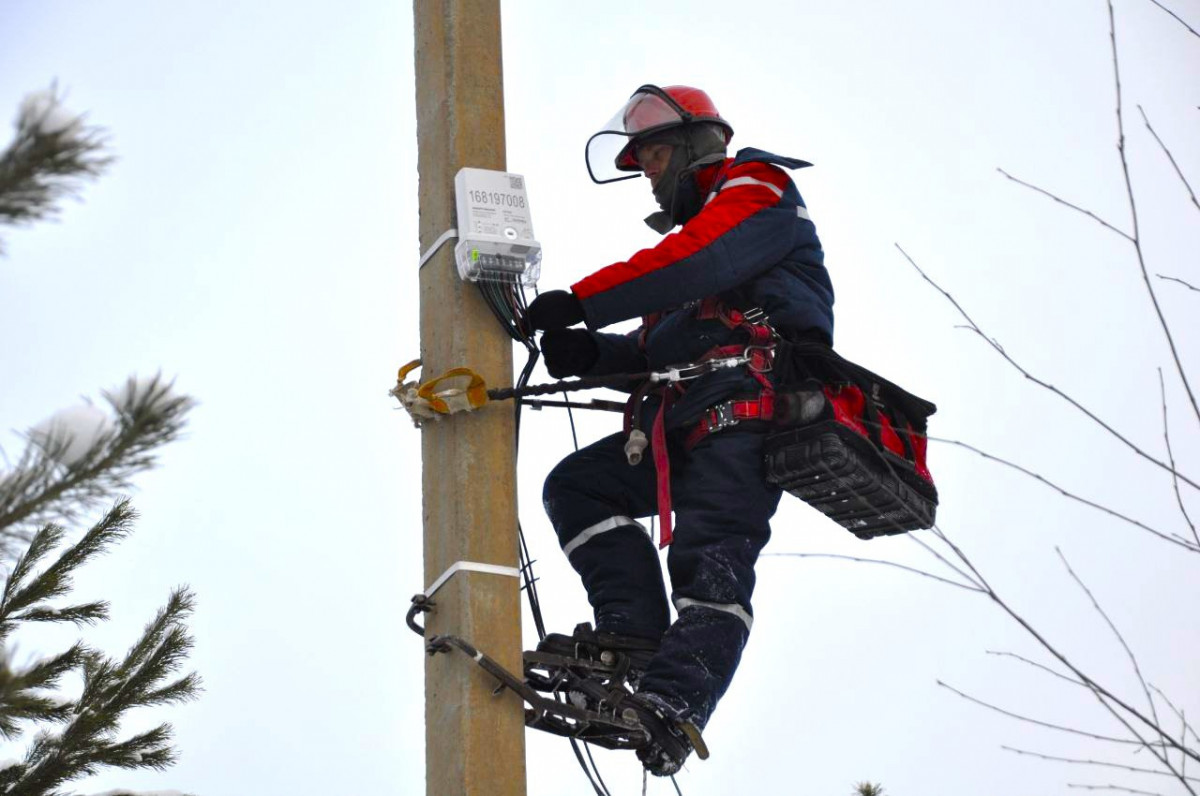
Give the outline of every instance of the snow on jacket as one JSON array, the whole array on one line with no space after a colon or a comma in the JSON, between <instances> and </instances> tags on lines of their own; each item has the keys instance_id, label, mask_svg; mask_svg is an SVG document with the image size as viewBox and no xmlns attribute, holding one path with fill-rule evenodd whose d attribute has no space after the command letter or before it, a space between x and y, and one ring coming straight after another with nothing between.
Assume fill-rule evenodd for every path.
<instances>
[{"instance_id":1,"label":"snow on jacket","mask_svg":"<svg viewBox=\"0 0 1200 796\"><path fill-rule=\"evenodd\" d=\"M593 331L622 320L643 316L643 327L630 335L595 333L601 356L589 374L634 372L697 360L713 347L740 342L739 332L714 319L697 319L695 306L713 296L735 309L763 308L773 327L785 337L817 334L832 340L834 295L816 230L799 192L783 168L796 169L812 164L746 147L732 157L699 172L697 178L709 198L698 214L655 246L638 252L625 261L607 266L571 286L582 304L587 326ZM711 374L690 385L685 401L672 410L676 426L731 394L756 392L755 382L743 373L729 371Z\"/></svg>"}]
</instances>

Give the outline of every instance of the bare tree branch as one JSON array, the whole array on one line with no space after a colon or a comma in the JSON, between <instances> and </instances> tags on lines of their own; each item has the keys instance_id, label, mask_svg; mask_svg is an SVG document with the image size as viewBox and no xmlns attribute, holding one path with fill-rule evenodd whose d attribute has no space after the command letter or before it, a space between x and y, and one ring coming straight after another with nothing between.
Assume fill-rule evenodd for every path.
<instances>
[{"instance_id":1,"label":"bare tree branch","mask_svg":"<svg viewBox=\"0 0 1200 796\"><path fill-rule=\"evenodd\" d=\"M1065 681L1073 685L1085 688L1089 688L1086 684L1078 680L1074 679L1054 670L1043 664L1033 661L1018 654L1006 651L1000 651L986 650L986 654L1002 657L1010 657ZM1120 742L1129 743L1136 743L1135 741L1123 740Z\"/></svg>"},{"instance_id":2,"label":"bare tree branch","mask_svg":"<svg viewBox=\"0 0 1200 796\"><path fill-rule=\"evenodd\" d=\"M923 548L926 552L934 557L965 580L971 583L978 588L983 589L984 585L973 577L965 572L936 550L917 535L908 533L907 538L912 542ZM943 535L940 530L935 525L934 532L935 537L941 539Z\"/></svg>"},{"instance_id":3,"label":"bare tree branch","mask_svg":"<svg viewBox=\"0 0 1200 796\"><path fill-rule=\"evenodd\" d=\"M1181 740L1186 741L1186 736L1189 732L1195 741L1200 743L1200 736L1192 726L1187 721L1183 712L1172 702L1168 696L1157 687L1150 683L1151 689L1157 693L1183 723L1184 732L1181 736Z\"/></svg>"},{"instance_id":4,"label":"bare tree branch","mask_svg":"<svg viewBox=\"0 0 1200 796\"><path fill-rule=\"evenodd\" d=\"M1142 746L1139 741L1103 735L1040 720L1004 709L961 691L940 680L936 680L938 685L973 703L1001 714L1020 721L1042 727L1085 737L1101 741Z\"/></svg>"},{"instance_id":5,"label":"bare tree branch","mask_svg":"<svg viewBox=\"0 0 1200 796\"><path fill-rule=\"evenodd\" d=\"M1041 475L1022 466L984 451L964 442L945 438L926 437L931 441L958 446L975 453L984 458L1001 464L1016 470L1058 492L1063 496L1103 512L1146 531L1163 540L1182 547L1190 552L1200 553L1200 538L1195 545L1180 536L1165 533L1098 503L1079 496L1050 481ZM1175 475L1174 465L1172 460L1171 474Z\"/></svg>"},{"instance_id":6,"label":"bare tree branch","mask_svg":"<svg viewBox=\"0 0 1200 796\"><path fill-rule=\"evenodd\" d=\"M1149 0L1154 4L1178 21L1185 28L1194 35L1200 37L1200 32L1198 32L1187 23L1180 17L1157 0Z\"/></svg>"},{"instance_id":7,"label":"bare tree branch","mask_svg":"<svg viewBox=\"0 0 1200 796\"><path fill-rule=\"evenodd\" d=\"M1130 766L1118 763L1064 757L1049 755L1007 746L1000 747L1014 753L1050 761L1084 765L1091 765L1100 767L1115 768L1135 773L1163 776L1177 776L1170 773L1151 769ZM1185 778L1189 781L1200 782L1200 779L1192 778Z\"/></svg>"},{"instance_id":8,"label":"bare tree branch","mask_svg":"<svg viewBox=\"0 0 1200 796\"><path fill-rule=\"evenodd\" d=\"M1161 279L1177 282L1196 292L1200 292L1200 288L1192 285L1186 281L1179 278L1160 274L1155 274Z\"/></svg>"},{"instance_id":9,"label":"bare tree branch","mask_svg":"<svg viewBox=\"0 0 1200 796\"><path fill-rule=\"evenodd\" d=\"M1155 728L1162 728L1150 690L1134 654L1121 633L1109 616L1100 605L1091 591L1070 565L1060 548L1056 546L1055 550L1071 577L1084 592L1091 602L1094 608L1104 620L1127 654L1136 676L1149 705Z\"/></svg>"},{"instance_id":10,"label":"bare tree branch","mask_svg":"<svg viewBox=\"0 0 1200 796\"><path fill-rule=\"evenodd\" d=\"M1035 191L1051 199L1091 218L1104 227L1116 233L1130 242L1134 242L1134 237L1101 218L1091 211L1082 208L1044 189L1015 177L1001 168L997 168L997 171L1010 180Z\"/></svg>"},{"instance_id":11,"label":"bare tree branch","mask_svg":"<svg viewBox=\"0 0 1200 796\"><path fill-rule=\"evenodd\" d=\"M1158 302L1146 265L1140 239L1138 213L1131 180L1125 146L1125 137L1123 119L1123 104L1115 26L1115 14L1113 9L1112 0L1108 0L1115 87L1116 91L1116 111L1118 127L1118 150L1130 208L1133 227L1132 238L1139 266L1152 304L1166 338L1179 376L1189 397L1196 419L1200 423L1200 408L1180 359L1171 330Z\"/></svg>"},{"instance_id":12,"label":"bare tree branch","mask_svg":"<svg viewBox=\"0 0 1200 796\"><path fill-rule=\"evenodd\" d=\"M1073 783L1068 783L1066 787L1071 788L1087 790L1107 790L1139 795L1140 796L1164 796L1163 794L1135 789L1116 785L1093 785Z\"/></svg>"},{"instance_id":13,"label":"bare tree branch","mask_svg":"<svg viewBox=\"0 0 1200 796\"><path fill-rule=\"evenodd\" d=\"M1147 115L1140 104L1137 106L1147 128L1167 157L1187 191L1193 204L1200 210L1200 201L1174 158L1172 153L1156 132L1149 121Z\"/></svg>"},{"instance_id":14,"label":"bare tree branch","mask_svg":"<svg viewBox=\"0 0 1200 796\"><path fill-rule=\"evenodd\" d=\"M1076 400L1061 390L1034 376L1014 360L997 341L988 337L966 312L953 296L927 275L898 243L894 245L925 280L947 299L970 325L970 330L982 338L1013 367L1027 379L1062 398L1110 434L1123 443L1139 456L1169 472L1172 470L1169 465L1152 456L1120 433ZM1200 490L1200 483L1180 473L1179 478L1193 488Z\"/></svg>"},{"instance_id":15,"label":"bare tree branch","mask_svg":"<svg viewBox=\"0 0 1200 796\"><path fill-rule=\"evenodd\" d=\"M941 577L920 569L885 560L864 558L845 555L818 553L786 553L764 553L763 557L821 558L882 565L895 568L923 576L945 584L975 592L983 592L981 588L964 584Z\"/></svg>"},{"instance_id":16,"label":"bare tree branch","mask_svg":"<svg viewBox=\"0 0 1200 796\"><path fill-rule=\"evenodd\" d=\"M1160 367L1158 371L1160 386L1160 392L1162 403L1164 437L1169 461L1174 472L1175 462L1171 444L1168 419L1168 411L1165 390L1165 384ZM1172 478L1174 491L1177 499L1177 504L1183 517L1191 530L1197 545L1200 545L1200 535L1188 513L1180 493L1178 480L1173 471Z\"/></svg>"},{"instance_id":17,"label":"bare tree branch","mask_svg":"<svg viewBox=\"0 0 1200 796\"><path fill-rule=\"evenodd\" d=\"M1200 751L1189 748L1171 738L1151 719L1087 675L1064 654L1060 651L1023 616L1009 605L990 585L977 570L963 551L935 528L940 537L955 553L962 562L978 575L980 584L984 587L987 597L1028 633L1032 638L1090 689L1101 705L1153 754L1167 769L1174 770L1165 754L1166 747L1172 748L1200 763ZM1162 754L1154 748L1152 742L1142 737L1128 720L1118 711L1117 706L1146 727L1158 734L1164 741ZM1184 783L1189 792L1194 794L1193 790Z\"/></svg>"}]
</instances>

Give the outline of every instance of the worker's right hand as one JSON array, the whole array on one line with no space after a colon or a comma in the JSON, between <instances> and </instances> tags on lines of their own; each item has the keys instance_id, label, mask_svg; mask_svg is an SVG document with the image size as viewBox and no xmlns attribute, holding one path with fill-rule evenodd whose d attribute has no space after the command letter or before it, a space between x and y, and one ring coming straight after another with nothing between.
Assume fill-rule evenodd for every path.
<instances>
[{"instance_id":1,"label":"worker's right hand","mask_svg":"<svg viewBox=\"0 0 1200 796\"><path fill-rule=\"evenodd\" d=\"M584 330L568 329L546 331L541 337L541 349L544 356L547 370L552 377L557 378L582 375L591 369L596 363L599 357L599 348L591 333Z\"/></svg>"},{"instance_id":2,"label":"worker's right hand","mask_svg":"<svg viewBox=\"0 0 1200 796\"><path fill-rule=\"evenodd\" d=\"M572 292L563 290L553 290L541 294L530 303L526 312L526 318L531 328L537 330L548 330L565 329L584 320L583 308L579 300Z\"/></svg>"}]
</instances>

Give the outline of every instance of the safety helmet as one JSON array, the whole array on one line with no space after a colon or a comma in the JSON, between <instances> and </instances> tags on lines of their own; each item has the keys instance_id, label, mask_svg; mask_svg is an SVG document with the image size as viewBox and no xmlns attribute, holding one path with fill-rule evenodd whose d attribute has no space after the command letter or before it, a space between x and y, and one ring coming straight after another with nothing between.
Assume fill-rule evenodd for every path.
<instances>
[{"instance_id":1,"label":"safety helmet","mask_svg":"<svg viewBox=\"0 0 1200 796\"><path fill-rule=\"evenodd\" d=\"M641 169L636 160L635 146L640 142L665 131L698 123L712 124L721 128L726 145L733 136L733 127L721 117L710 97L701 89L685 86L670 86L663 88L653 85L643 85L636 90L630 98L605 126L588 140L585 153L589 174L594 182L601 184L635 177Z\"/></svg>"}]
</instances>

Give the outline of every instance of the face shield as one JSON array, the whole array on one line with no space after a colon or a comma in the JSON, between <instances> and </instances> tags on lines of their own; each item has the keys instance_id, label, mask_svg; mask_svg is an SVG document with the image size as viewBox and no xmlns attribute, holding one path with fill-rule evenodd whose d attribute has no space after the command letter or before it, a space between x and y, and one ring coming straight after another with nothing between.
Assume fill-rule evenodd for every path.
<instances>
[{"instance_id":1,"label":"face shield","mask_svg":"<svg viewBox=\"0 0 1200 796\"><path fill-rule=\"evenodd\" d=\"M640 87L605 126L588 140L585 153L587 167L592 180L600 185L639 176L641 170L635 158L634 141L641 136L680 126L692 120L694 116L681 108L663 89L648 85Z\"/></svg>"}]
</instances>

